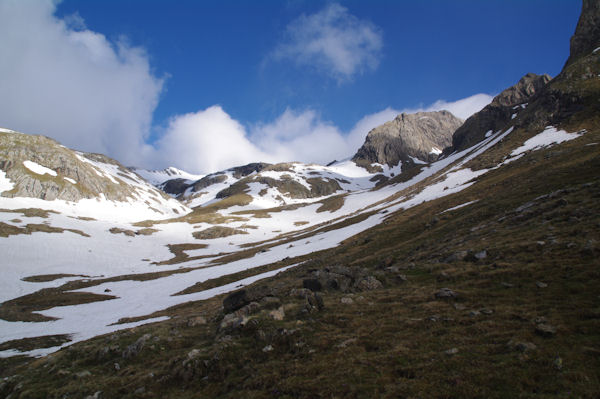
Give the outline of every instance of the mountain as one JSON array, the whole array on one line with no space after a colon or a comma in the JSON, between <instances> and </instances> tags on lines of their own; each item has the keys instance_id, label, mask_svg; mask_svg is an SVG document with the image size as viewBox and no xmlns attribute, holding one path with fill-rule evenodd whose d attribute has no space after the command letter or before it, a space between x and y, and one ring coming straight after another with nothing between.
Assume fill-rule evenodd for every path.
<instances>
[{"instance_id":1,"label":"mountain","mask_svg":"<svg viewBox=\"0 0 600 399\"><path fill-rule=\"evenodd\" d=\"M185 214L191 210L169 197L117 162L103 155L73 151L46 137L29 135L5 129L0 130L0 166L3 182L2 207L26 206L57 210L83 217L97 217L99 213L108 215L112 218L166 218Z\"/></svg>"},{"instance_id":2,"label":"mountain","mask_svg":"<svg viewBox=\"0 0 600 399\"><path fill-rule=\"evenodd\" d=\"M395 167L401 162L407 162L414 163L416 158L418 162L428 162L436 160L441 151L450 145L454 131L461 126L463 121L457 118L448 111L437 111L435 112L420 112L412 114L402 113L393 120L371 130L366 137L365 142L359 149L352 159L356 163L360 165L370 165L374 163Z\"/></svg>"},{"instance_id":3,"label":"mountain","mask_svg":"<svg viewBox=\"0 0 600 399\"><path fill-rule=\"evenodd\" d=\"M239 199L243 198L246 203L263 208L268 208L292 204L307 203L333 195L351 192L360 189L368 189L374 187L377 181L374 173L370 173L359 167L350 161L332 163L328 166L295 162L278 164L254 163L225 170L207 175L196 181L190 181L184 182L179 179L169 180L161 186L166 192L173 195L183 203L190 207L194 208L220 200L233 197Z\"/></svg>"},{"instance_id":4,"label":"mountain","mask_svg":"<svg viewBox=\"0 0 600 399\"><path fill-rule=\"evenodd\" d=\"M551 79L549 75L537 75L532 73L528 73L520 79L518 83L503 91L493 99L491 103L469 118L453 133L451 146L446 149L445 154L448 154L454 151L459 151L469 147L498 131L504 126L512 121L519 113L519 112L527 107L529 102Z\"/></svg>"},{"instance_id":5,"label":"mountain","mask_svg":"<svg viewBox=\"0 0 600 399\"><path fill-rule=\"evenodd\" d=\"M0 282L0 357L0 395L15 397L421 397L499 398L510 397L597 397L600 391L598 354L600 222L600 49L597 33L598 7L586 0L574 38L571 57L559 75L541 86L522 84L497 102L498 118L485 109L471 118L483 121L455 131L456 147L444 151L445 156L428 163L415 163L412 168L373 188L374 175L350 161L325 167L309 165L264 165L247 167L248 174L225 171L205 180L206 188L231 180L233 184L209 189L213 193L190 213L170 219L130 221L77 219L56 211L0 206L0 248L3 278ZM357 187L314 198L282 197L287 204L271 208L272 200L261 202L262 178L273 176L278 195L285 174L312 192L309 175L345 187L334 175L336 166L340 175L356 179ZM504 108L523 98L518 105L507 118ZM15 184L3 174L0 188ZM582 53L578 43L595 43ZM27 198L0 198L27 204Z\"/></svg>"}]
</instances>

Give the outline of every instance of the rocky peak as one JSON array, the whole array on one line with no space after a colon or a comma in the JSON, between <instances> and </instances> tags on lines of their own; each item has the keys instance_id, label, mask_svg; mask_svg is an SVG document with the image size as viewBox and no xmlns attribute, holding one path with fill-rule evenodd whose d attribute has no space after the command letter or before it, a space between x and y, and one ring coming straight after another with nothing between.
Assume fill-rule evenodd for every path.
<instances>
[{"instance_id":1,"label":"rocky peak","mask_svg":"<svg viewBox=\"0 0 600 399\"><path fill-rule=\"evenodd\" d=\"M520 79L518 83L501 92L500 94L495 97L490 105L511 107L526 102L552 79L548 74L541 75L537 75L533 73L528 73Z\"/></svg>"},{"instance_id":2,"label":"rocky peak","mask_svg":"<svg viewBox=\"0 0 600 399\"><path fill-rule=\"evenodd\" d=\"M444 151L445 154L455 151L459 151L470 147L484 139L486 134L490 132L495 132L506 127L512 120L519 111L514 108L520 108L519 105L523 107L534 98L546 85L552 78L548 75L537 75L532 73L528 73L520 79L518 83L503 91L494 98L492 102L466 120L464 124L454 132L452 139L452 146Z\"/></svg>"},{"instance_id":3,"label":"rocky peak","mask_svg":"<svg viewBox=\"0 0 600 399\"><path fill-rule=\"evenodd\" d=\"M391 167L395 166L401 161L408 161L412 157L425 161L433 161L437 158L442 149L450 145L453 132L464 122L447 111L437 111L433 112L420 112L412 114L401 113L395 119L373 129L369 132L364 143L351 160L361 164L370 164L374 163L385 164Z\"/></svg>"},{"instance_id":4,"label":"rocky peak","mask_svg":"<svg viewBox=\"0 0 600 399\"><path fill-rule=\"evenodd\" d=\"M570 56L566 63L567 66L572 63L576 58L590 53L600 46L600 2L597 0L583 0L582 12L577 25L575 32L570 41Z\"/></svg>"}]
</instances>

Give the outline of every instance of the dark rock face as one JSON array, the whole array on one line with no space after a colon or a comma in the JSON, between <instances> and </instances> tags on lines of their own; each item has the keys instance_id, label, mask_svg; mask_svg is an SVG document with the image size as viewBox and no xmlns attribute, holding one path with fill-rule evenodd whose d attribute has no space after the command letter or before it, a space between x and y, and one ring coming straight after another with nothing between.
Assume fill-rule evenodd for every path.
<instances>
[{"instance_id":1,"label":"dark rock face","mask_svg":"<svg viewBox=\"0 0 600 399\"><path fill-rule=\"evenodd\" d=\"M177 179L172 179L165 182L158 187L165 192L169 194L178 195L184 192L190 185L186 179L180 178L175 178Z\"/></svg>"},{"instance_id":2,"label":"dark rock face","mask_svg":"<svg viewBox=\"0 0 600 399\"><path fill-rule=\"evenodd\" d=\"M580 56L587 55L600 46L600 2L597 0L583 0L582 12L576 28L575 32L570 41L570 56L566 63L567 66Z\"/></svg>"},{"instance_id":3,"label":"dark rock face","mask_svg":"<svg viewBox=\"0 0 600 399\"><path fill-rule=\"evenodd\" d=\"M452 140L452 147L446 149L443 153L448 154L454 151L459 151L471 147L485 138L485 134L490 131L494 133L499 130L504 129L511 120L515 111L513 107L529 102L542 90L551 79L550 75L538 75L529 73L521 78L517 84L505 90L495 97L491 103L480 111L466 120L464 124L455 131Z\"/></svg>"},{"instance_id":4,"label":"dark rock face","mask_svg":"<svg viewBox=\"0 0 600 399\"><path fill-rule=\"evenodd\" d=\"M199 191L214 184L221 183L227 180L227 175L221 174L215 174L211 175L208 175L197 181L193 184L193 190L195 191Z\"/></svg>"},{"instance_id":5,"label":"dark rock face","mask_svg":"<svg viewBox=\"0 0 600 399\"><path fill-rule=\"evenodd\" d=\"M238 179L249 175L256 172L257 173L261 171L271 164L259 162L261 163L251 163L243 166L235 167L229 170L233 171L233 176Z\"/></svg>"},{"instance_id":6,"label":"dark rock face","mask_svg":"<svg viewBox=\"0 0 600 399\"><path fill-rule=\"evenodd\" d=\"M447 111L437 111L435 112L420 112L413 114L400 114L393 120L371 130L367 136L365 142L352 159L358 164L371 163L387 164L392 167L397 165L399 161L408 161L412 156L424 161L432 161L436 160L440 151L451 144L452 135L457 128L461 126L462 121Z\"/></svg>"},{"instance_id":7,"label":"dark rock face","mask_svg":"<svg viewBox=\"0 0 600 399\"><path fill-rule=\"evenodd\" d=\"M532 73L528 73L520 79L517 84L508 88L495 97L490 105L496 106L513 107L517 105L525 103L551 80L550 76L546 74L542 75L537 75Z\"/></svg>"}]
</instances>

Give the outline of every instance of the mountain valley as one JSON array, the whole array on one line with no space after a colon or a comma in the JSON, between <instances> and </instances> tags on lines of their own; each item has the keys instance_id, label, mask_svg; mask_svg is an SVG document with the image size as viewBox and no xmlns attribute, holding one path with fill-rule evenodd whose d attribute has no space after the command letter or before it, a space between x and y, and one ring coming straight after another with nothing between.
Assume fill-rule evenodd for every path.
<instances>
[{"instance_id":1,"label":"mountain valley","mask_svg":"<svg viewBox=\"0 0 600 399\"><path fill-rule=\"evenodd\" d=\"M155 171L126 167L106 156L71 150L49 138L0 129L0 248L3 278L0 285L0 396L10 398L217 397L278 398L419 397L452 398L566 397L595 398L600 392L600 279L598 258L600 251L600 8L596 2L584 0L582 14L571 42L571 54L559 76L529 74L496 96L490 104L464 122L447 111L402 114L371 131L353 157L326 166L293 162L272 164L257 162L205 175L194 175L175 168Z\"/></svg>"}]
</instances>

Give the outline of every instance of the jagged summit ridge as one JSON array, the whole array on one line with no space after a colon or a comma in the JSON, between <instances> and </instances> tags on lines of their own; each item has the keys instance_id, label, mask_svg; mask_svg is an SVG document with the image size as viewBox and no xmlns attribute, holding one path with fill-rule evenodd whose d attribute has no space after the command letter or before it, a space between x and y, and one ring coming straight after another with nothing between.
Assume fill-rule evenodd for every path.
<instances>
[{"instance_id":1,"label":"jagged summit ridge","mask_svg":"<svg viewBox=\"0 0 600 399\"><path fill-rule=\"evenodd\" d=\"M597 0L583 0L582 12L576 28L575 32L570 41L570 56L565 65L571 64L576 59L581 56L589 54L600 46L600 2Z\"/></svg>"},{"instance_id":2,"label":"jagged summit ridge","mask_svg":"<svg viewBox=\"0 0 600 399\"><path fill-rule=\"evenodd\" d=\"M374 163L385 164L391 167L395 166L402 161L407 161L413 158L423 161L434 161L443 149L451 144L452 133L462 124L462 120L447 111L437 111L433 112L419 112L412 114L402 113L393 120L375 128L369 132L363 145L351 159L359 164L370 164Z\"/></svg>"},{"instance_id":3,"label":"jagged summit ridge","mask_svg":"<svg viewBox=\"0 0 600 399\"><path fill-rule=\"evenodd\" d=\"M552 79L548 74L538 75L532 73L528 73L520 79L518 83L506 89L496 96L493 101L477 113L468 118L454 133L452 137L452 146L447 148L443 153L448 154L454 151L459 151L469 147L482 140L488 135L496 132L516 117L518 110L527 107L527 103L533 99L546 85Z\"/></svg>"}]
</instances>

